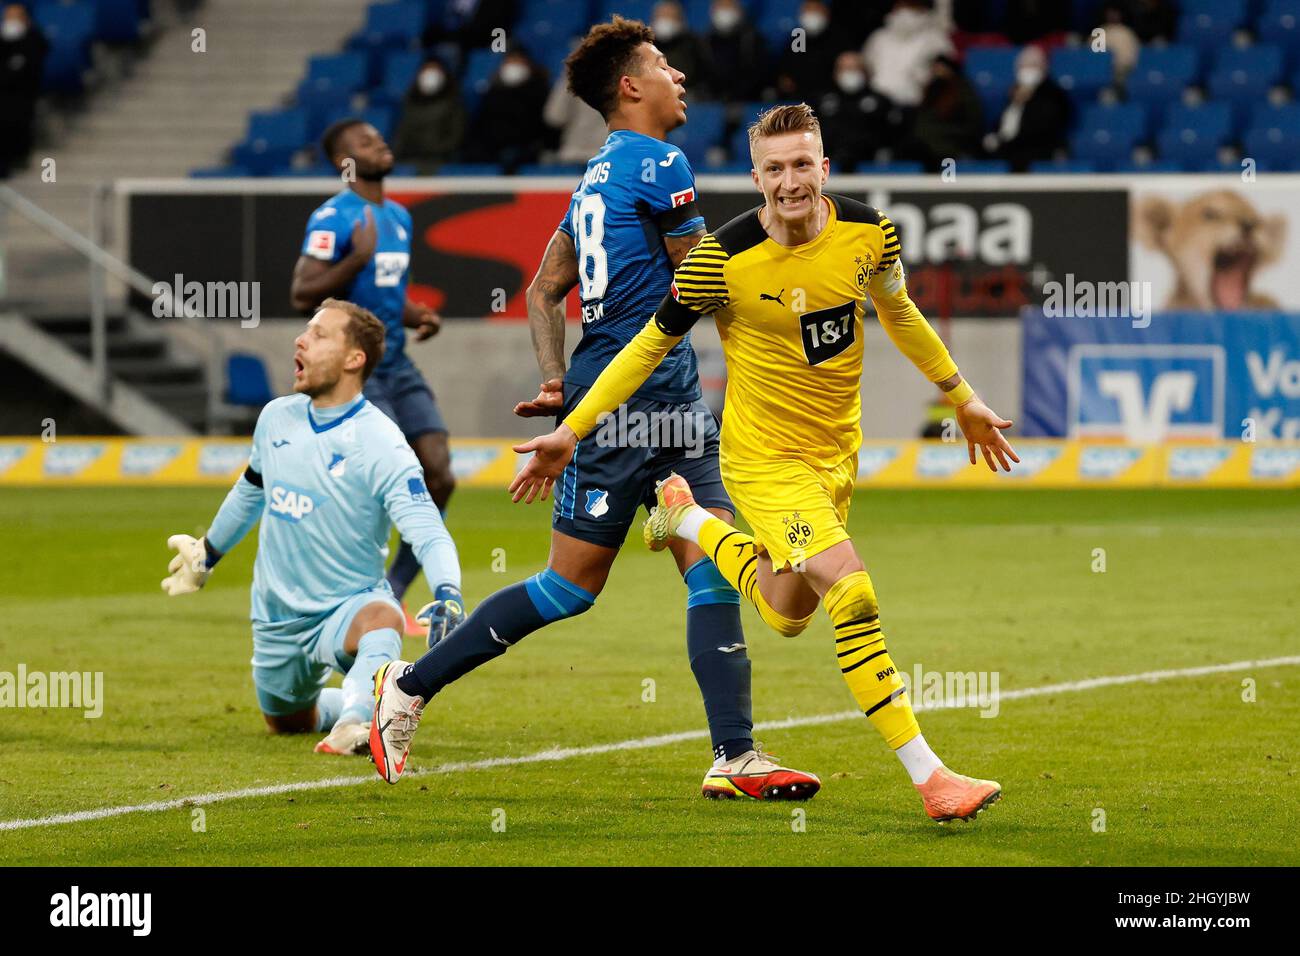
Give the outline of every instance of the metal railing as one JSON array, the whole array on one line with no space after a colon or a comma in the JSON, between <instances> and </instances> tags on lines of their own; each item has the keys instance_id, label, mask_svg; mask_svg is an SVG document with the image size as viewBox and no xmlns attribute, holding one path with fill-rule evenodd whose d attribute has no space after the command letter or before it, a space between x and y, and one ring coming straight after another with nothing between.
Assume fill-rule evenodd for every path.
<instances>
[{"instance_id":1,"label":"metal railing","mask_svg":"<svg viewBox=\"0 0 1300 956\"><path fill-rule=\"evenodd\" d=\"M186 305L169 284L155 282L142 272L106 250L106 207L111 188L102 182L92 185L90 208L91 237L85 236L9 186L0 184L0 203L82 255L88 261L90 280L90 359L95 375L96 394L107 404L112 380L108 368L107 324L108 299L105 276L111 275L139 294L153 301L158 299L158 285L170 289L171 315L179 318L191 334L184 337L186 346L199 352L205 368L206 400L205 426L209 431L220 418L222 407L221 390L224 373L224 348L217 330L203 314Z\"/></svg>"}]
</instances>

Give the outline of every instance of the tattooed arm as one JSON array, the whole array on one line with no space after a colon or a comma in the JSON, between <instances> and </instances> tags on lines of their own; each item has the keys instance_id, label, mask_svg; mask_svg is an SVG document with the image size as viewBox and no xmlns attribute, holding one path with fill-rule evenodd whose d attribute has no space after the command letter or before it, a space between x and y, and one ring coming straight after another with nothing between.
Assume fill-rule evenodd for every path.
<instances>
[{"instance_id":1,"label":"tattooed arm","mask_svg":"<svg viewBox=\"0 0 1300 956\"><path fill-rule=\"evenodd\" d=\"M515 414L525 417L556 415L562 407L565 366L565 302L568 292L578 283L578 266L573 237L558 229L548 244L538 271L526 292L526 298L531 336L543 381L537 399L515 405Z\"/></svg>"},{"instance_id":2,"label":"tattooed arm","mask_svg":"<svg viewBox=\"0 0 1300 956\"><path fill-rule=\"evenodd\" d=\"M663 241L674 270L678 267L692 248L699 243L706 233L705 229L701 228L696 232L681 236L665 236Z\"/></svg>"}]
</instances>

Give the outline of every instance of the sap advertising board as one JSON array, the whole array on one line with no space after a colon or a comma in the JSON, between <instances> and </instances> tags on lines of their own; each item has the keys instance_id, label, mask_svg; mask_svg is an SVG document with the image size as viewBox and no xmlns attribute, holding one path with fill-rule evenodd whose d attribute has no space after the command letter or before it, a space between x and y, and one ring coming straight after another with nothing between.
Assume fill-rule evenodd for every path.
<instances>
[{"instance_id":1,"label":"sap advertising board","mask_svg":"<svg viewBox=\"0 0 1300 956\"><path fill-rule=\"evenodd\" d=\"M1300 439L1300 315L1253 311L1249 313L1157 313L1147 328L1135 328L1128 320L1112 317L1050 317L1032 313L1024 319L1023 369L1024 435L1121 439L1133 442L1155 442L1171 439L1251 439L1260 441Z\"/></svg>"}]
</instances>

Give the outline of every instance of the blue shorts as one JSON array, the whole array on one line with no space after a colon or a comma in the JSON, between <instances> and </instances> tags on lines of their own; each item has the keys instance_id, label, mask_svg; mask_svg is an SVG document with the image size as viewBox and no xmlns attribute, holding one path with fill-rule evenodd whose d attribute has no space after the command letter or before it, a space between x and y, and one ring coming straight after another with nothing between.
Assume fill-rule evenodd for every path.
<instances>
[{"instance_id":1,"label":"blue shorts","mask_svg":"<svg viewBox=\"0 0 1300 956\"><path fill-rule=\"evenodd\" d=\"M353 596L297 633L287 635L253 626L254 654L251 662L254 684L261 710L272 717L293 714L311 708L333 672L347 673L355 659L344 650L345 639L353 619L360 610L373 603L386 603L400 615L402 611L386 581Z\"/></svg>"},{"instance_id":2,"label":"blue shorts","mask_svg":"<svg viewBox=\"0 0 1300 956\"><path fill-rule=\"evenodd\" d=\"M409 441L425 433L449 431L433 394L419 371L404 354L390 368L377 368L364 385L363 393L365 398L396 423Z\"/></svg>"},{"instance_id":3,"label":"blue shorts","mask_svg":"<svg viewBox=\"0 0 1300 956\"><path fill-rule=\"evenodd\" d=\"M719 466L719 429L713 413L702 401L675 403L633 399L578 443L571 461L554 485L553 527L566 535L601 546L619 549L642 504L648 509L655 505L655 483L675 471L687 480L700 506L735 511L722 483ZM564 418L588 391L588 387L565 384Z\"/></svg>"}]
</instances>

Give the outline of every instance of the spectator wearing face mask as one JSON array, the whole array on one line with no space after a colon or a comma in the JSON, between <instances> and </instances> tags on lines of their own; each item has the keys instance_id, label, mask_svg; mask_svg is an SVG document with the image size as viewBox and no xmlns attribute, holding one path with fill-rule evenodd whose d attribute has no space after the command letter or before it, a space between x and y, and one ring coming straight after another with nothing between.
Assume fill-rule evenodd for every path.
<instances>
[{"instance_id":1,"label":"spectator wearing face mask","mask_svg":"<svg viewBox=\"0 0 1300 956\"><path fill-rule=\"evenodd\" d=\"M945 55L936 58L931 65L930 77L915 116L909 144L904 150L909 157L920 161L931 171L941 171L945 159L969 158L980 154L981 134L984 127L982 109L977 95L953 58Z\"/></svg>"},{"instance_id":2,"label":"spectator wearing face mask","mask_svg":"<svg viewBox=\"0 0 1300 956\"><path fill-rule=\"evenodd\" d=\"M537 162L548 137L548 130L543 115L549 92L549 83L545 72L522 49L515 49L505 54L502 64L492 80L479 105L466 151L467 158L477 161L502 163L507 173L512 173L520 165Z\"/></svg>"},{"instance_id":3,"label":"spectator wearing face mask","mask_svg":"<svg viewBox=\"0 0 1300 956\"><path fill-rule=\"evenodd\" d=\"M677 0L665 0L655 5L650 25L655 37L655 44L664 55L671 67L685 74L688 93L696 91L703 92L709 89L710 73L707 48L702 38L688 28L682 6Z\"/></svg>"},{"instance_id":4,"label":"spectator wearing face mask","mask_svg":"<svg viewBox=\"0 0 1300 956\"><path fill-rule=\"evenodd\" d=\"M464 140L466 116L458 85L440 60L430 58L424 62L404 100L402 116L395 139L394 153L399 161L414 163L420 174L426 175L435 171L437 166L455 158Z\"/></svg>"},{"instance_id":5,"label":"spectator wearing face mask","mask_svg":"<svg viewBox=\"0 0 1300 956\"><path fill-rule=\"evenodd\" d=\"M871 34L863 50L864 60L871 65L876 89L900 105L910 107L919 105L931 78L931 66L938 55L953 55L954 49L943 23L921 0L898 0L886 18L883 26Z\"/></svg>"},{"instance_id":6,"label":"spectator wearing face mask","mask_svg":"<svg viewBox=\"0 0 1300 956\"><path fill-rule=\"evenodd\" d=\"M858 52L850 50L841 53L835 62L834 76L835 88L823 97L818 108L825 154L830 158L835 169L849 172L859 163L873 159L881 148L894 148L901 126L901 110L887 98L872 88L867 66Z\"/></svg>"},{"instance_id":7,"label":"spectator wearing face mask","mask_svg":"<svg viewBox=\"0 0 1300 956\"><path fill-rule=\"evenodd\" d=\"M830 32L830 9L822 0L805 0L800 7L798 25L803 31L802 37L792 39L781 55L778 66L777 91L783 97L802 99L808 103L816 102L830 90L835 58L845 47L843 40ZM793 47L800 38L803 44L802 51Z\"/></svg>"},{"instance_id":8,"label":"spectator wearing face mask","mask_svg":"<svg viewBox=\"0 0 1300 956\"><path fill-rule=\"evenodd\" d=\"M7 176L11 170L24 162L32 149L36 102L39 96L43 66L48 47L46 39L32 22L25 8L17 3L6 5L0 20L0 176Z\"/></svg>"},{"instance_id":9,"label":"spectator wearing face mask","mask_svg":"<svg viewBox=\"0 0 1300 956\"><path fill-rule=\"evenodd\" d=\"M764 40L749 20L744 8L738 0L714 0L710 10L710 30L706 37L710 66L708 84L711 97L728 102L748 101L761 98L767 59ZM670 56L669 63L677 66Z\"/></svg>"},{"instance_id":10,"label":"spectator wearing face mask","mask_svg":"<svg viewBox=\"0 0 1300 956\"><path fill-rule=\"evenodd\" d=\"M1016 82L1001 116L997 132L990 135L986 144L994 156L1007 160L1015 172L1025 171L1031 162L1052 159L1055 152L1065 147L1072 109L1067 93L1047 74L1047 58L1041 47L1029 46L1020 51L1015 63Z\"/></svg>"}]
</instances>

